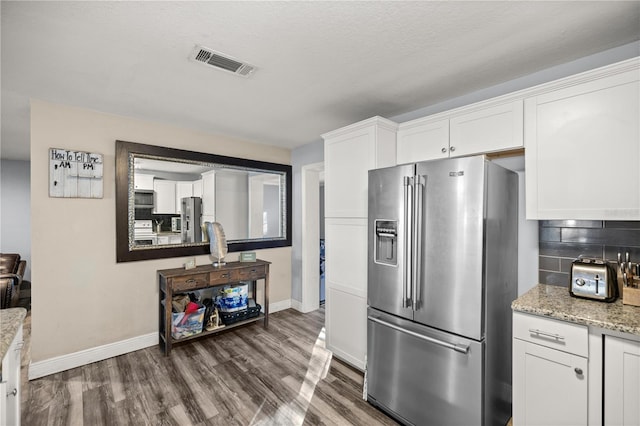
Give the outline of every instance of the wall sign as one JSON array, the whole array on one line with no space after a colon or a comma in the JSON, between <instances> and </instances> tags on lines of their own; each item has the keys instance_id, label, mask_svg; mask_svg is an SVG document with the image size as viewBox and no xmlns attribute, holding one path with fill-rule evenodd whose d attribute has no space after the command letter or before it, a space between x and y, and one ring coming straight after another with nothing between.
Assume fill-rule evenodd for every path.
<instances>
[{"instance_id":1,"label":"wall sign","mask_svg":"<svg viewBox=\"0 0 640 426\"><path fill-rule=\"evenodd\" d=\"M50 166L49 193L49 197L80 198L103 198L103 155L101 154L67 150L63 149L51 148L49 151L49 168Z\"/></svg>"}]
</instances>

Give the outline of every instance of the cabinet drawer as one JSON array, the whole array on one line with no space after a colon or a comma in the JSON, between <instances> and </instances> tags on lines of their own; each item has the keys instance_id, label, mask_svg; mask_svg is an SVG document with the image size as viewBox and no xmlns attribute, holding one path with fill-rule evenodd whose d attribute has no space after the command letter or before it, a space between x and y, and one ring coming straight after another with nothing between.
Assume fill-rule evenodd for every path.
<instances>
[{"instance_id":1,"label":"cabinet drawer","mask_svg":"<svg viewBox=\"0 0 640 426\"><path fill-rule=\"evenodd\" d=\"M203 287L207 286L209 283L209 274L206 273L202 274L187 275L180 277L176 277L172 279L172 287L174 292L180 292Z\"/></svg>"},{"instance_id":2,"label":"cabinet drawer","mask_svg":"<svg viewBox=\"0 0 640 426\"><path fill-rule=\"evenodd\" d=\"M226 270L220 271L214 271L209 273L209 285L215 285L229 283L233 279L234 279L232 271Z\"/></svg>"},{"instance_id":3,"label":"cabinet drawer","mask_svg":"<svg viewBox=\"0 0 640 426\"><path fill-rule=\"evenodd\" d=\"M514 312L513 317L513 337L519 339L541 345L547 347L560 350L581 356L588 357L588 328L585 326L538 316Z\"/></svg>"},{"instance_id":4,"label":"cabinet drawer","mask_svg":"<svg viewBox=\"0 0 640 426\"><path fill-rule=\"evenodd\" d=\"M249 267L237 270L237 279L241 281L248 280L253 280L264 277L266 273L264 265L258 265L253 267Z\"/></svg>"}]
</instances>

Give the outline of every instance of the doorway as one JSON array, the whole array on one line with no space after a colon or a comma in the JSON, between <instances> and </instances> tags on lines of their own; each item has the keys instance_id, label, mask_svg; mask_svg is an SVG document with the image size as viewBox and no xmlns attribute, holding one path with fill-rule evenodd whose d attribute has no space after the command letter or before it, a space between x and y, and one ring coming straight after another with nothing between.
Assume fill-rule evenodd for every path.
<instances>
[{"instance_id":1,"label":"doorway","mask_svg":"<svg viewBox=\"0 0 640 426\"><path fill-rule=\"evenodd\" d=\"M303 166L301 170L302 192L302 283L301 296L302 312L310 312L320 307L321 279L321 228L324 229L324 198L321 194L321 189L324 189L324 163L316 163Z\"/></svg>"}]
</instances>

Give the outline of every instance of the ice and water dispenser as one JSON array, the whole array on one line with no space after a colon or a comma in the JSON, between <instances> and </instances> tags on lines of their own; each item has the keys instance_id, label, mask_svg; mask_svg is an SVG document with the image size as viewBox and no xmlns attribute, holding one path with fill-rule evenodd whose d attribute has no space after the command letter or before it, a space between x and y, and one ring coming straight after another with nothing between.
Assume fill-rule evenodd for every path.
<instances>
[{"instance_id":1,"label":"ice and water dispenser","mask_svg":"<svg viewBox=\"0 0 640 426\"><path fill-rule=\"evenodd\" d=\"M398 222L393 220L375 220L375 262L380 264L393 265L393 266L397 265L397 239L398 235L397 230L398 226Z\"/></svg>"}]
</instances>

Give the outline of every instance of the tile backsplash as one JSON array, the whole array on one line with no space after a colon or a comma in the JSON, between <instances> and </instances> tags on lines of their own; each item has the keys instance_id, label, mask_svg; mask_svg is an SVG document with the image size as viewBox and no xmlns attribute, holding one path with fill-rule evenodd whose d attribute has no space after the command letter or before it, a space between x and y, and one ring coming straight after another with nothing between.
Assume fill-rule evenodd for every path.
<instances>
[{"instance_id":1,"label":"tile backsplash","mask_svg":"<svg viewBox=\"0 0 640 426\"><path fill-rule=\"evenodd\" d=\"M616 262L618 252L624 253L629 251L632 262L640 262L640 221L596 221L574 220L548 220L539 222L539 283L567 286L572 262L579 256L605 259Z\"/></svg>"}]
</instances>

